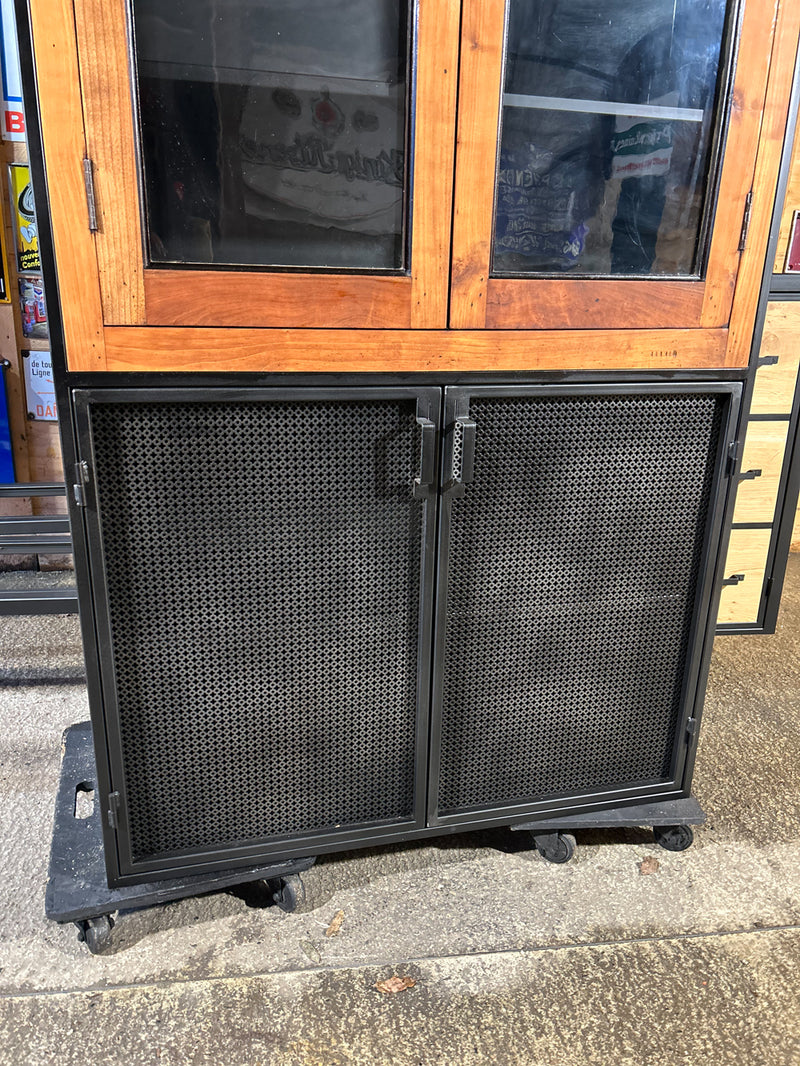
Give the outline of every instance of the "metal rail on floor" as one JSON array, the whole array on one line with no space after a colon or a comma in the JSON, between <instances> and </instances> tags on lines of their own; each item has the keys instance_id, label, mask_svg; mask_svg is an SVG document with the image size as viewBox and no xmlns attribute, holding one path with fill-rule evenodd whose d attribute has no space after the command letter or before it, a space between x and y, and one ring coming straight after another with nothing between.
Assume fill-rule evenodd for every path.
<instances>
[{"instance_id":1,"label":"metal rail on floor","mask_svg":"<svg viewBox=\"0 0 800 1066\"><path fill-rule=\"evenodd\" d=\"M72 543L67 515L0 516L0 555L72 553ZM75 613L78 609L77 594L75 588L27 588L0 590L0 615ZM0 484L0 497L10 498L53 496L65 496L65 483L49 482Z\"/></svg>"}]
</instances>

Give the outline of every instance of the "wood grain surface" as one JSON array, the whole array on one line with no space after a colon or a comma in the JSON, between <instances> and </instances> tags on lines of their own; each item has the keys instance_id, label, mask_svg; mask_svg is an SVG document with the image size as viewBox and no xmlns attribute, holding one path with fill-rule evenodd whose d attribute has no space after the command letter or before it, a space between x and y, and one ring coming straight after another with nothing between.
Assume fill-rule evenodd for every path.
<instances>
[{"instance_id":1,"label":"wood grain surface","mask_svg":"<svg viewBox=\"0 0 800 1066\"><path fill-rule=\"evenodd\" d=\"M129 68L129 51L125 0L75 0L75 15L88 157L92 160L98 225L95 239L105 324L136 325L145 322L145 302L143 280L143 249L140 202Z\"/></svg>"},{"instance_id":2,"label":"wood grain surface","mask_svg":"<svg viewBox=\"0 0 800 1066\"><path fill-rule=\"evenodd\" d=\"M111 327L106 330L109 369L137 371L292 372L417 372L570 369L637 369L720 368L725 364L726 330L564 331L557 333L534 331L275 330Z\"/></svg>"},{"instance_id":3,"label":"wood grain surface","mask_svg":"<svg viewBox=\"0 0 800 1066\"><path fill-rule=\"evenodd\" d=\"M735 574L744 574L744 580L740 584L722 587L718 617L718 624L734 623L743 624L757 621L763 590L767 558L772 530L734 529L731 534L724 572L726 578Z\"/></svg>"},{"instance_id":4,"label":"wood grain surface","mask_svg":"<svg viewBox=\"0 0 800 1066\"><path fill-rule=\"evenodd\" d=\"M750 410L752 414L788 414L792 409L800 359L800 302L790 301L769 302L762 333L759 353L761 357L777 357L778 363L761 366L757 370Z\"/></svg>"},{"instance_id":5,"label":"wood grain surface","mask_svg":"<svg viewBox=\"0 0 800 1066\"><path fill-rule=\"evenodd\" d=\"M85 151L77 52L71 0L31 0L30 9L39 92L41 131L47 163L48 189L66 347L70 368L77 370L105 370L105 359L102 309L94 240L88 226L88 214L82 162Z\"/></svg>"}]
</instances>

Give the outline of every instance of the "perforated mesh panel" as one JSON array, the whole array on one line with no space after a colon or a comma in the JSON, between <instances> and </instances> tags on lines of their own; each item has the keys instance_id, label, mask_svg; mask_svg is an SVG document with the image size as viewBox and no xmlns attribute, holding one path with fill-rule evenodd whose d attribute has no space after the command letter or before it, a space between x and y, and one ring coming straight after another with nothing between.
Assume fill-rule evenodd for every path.
<instances>
[{"instance_id":1,"label":"perforated mesh panel","mask_svg":"<svg viewBox=\"0 0 800 1066\"><path fill-rule=\"evenodd\" d=\"M452 504L443 684L439 811L504 804L668 778L676 733L717 448L725 400L716 394L604 395L471 399L470 414L477 422L474 482Z\"/></svg>"},{"instance_id":2,"label":"perforated mesh panel","mask_svg":"<svg viewBox=\"0 0 800 1066\"><path fill-rule=\"evenodd\" d=\"M414 400L323 401L97 404L91 411L132 853L139 860L176 850L217 848L257 839L412 816L413 801L418 635L423 505L411 498L418 457Z\"/></svg>"}]
</instances>

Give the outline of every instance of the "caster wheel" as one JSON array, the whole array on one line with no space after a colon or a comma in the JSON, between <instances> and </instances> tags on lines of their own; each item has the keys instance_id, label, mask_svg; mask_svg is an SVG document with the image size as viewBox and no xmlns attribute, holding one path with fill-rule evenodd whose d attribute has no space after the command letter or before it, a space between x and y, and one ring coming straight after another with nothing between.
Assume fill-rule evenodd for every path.
<instances>
[{"instance_id":1,"label":"caster wheel","mask_svg":"<svg viewBox=\"0 0 800 1066\"><path fill-rule=\"evenodd\" d=\"M567 862L574 856L576 844L575 838L572 834L564 833L551 833L547 834L533 835L537 853L551 863L562 864Z\"/></svg>"},{"instance_id":2,"label":"caster wheel","mask_svg":"<svg viewBox=\"0 0 800 1066\"><path fill-rule=\"evenodd\" d=\"M74 923L78 926L78 940L86 944L87 949L93 954L99 954L110 947L112 942L112 932L114 923L109 915L101 915L101 916Z\"/></svg>"},{"instance_id":3,"label":"caster wheel","mask_svg":"<svg viewBox=\"0 0 800 1066\"><path fill-rule=\"evenodd\" d=\"M694 836L692 828L687 825L676 825L674 826L653 826L653 832L656 843L666 850L676 852L684 851L691 846Z\"/></svg>"},{"instance_id":4,"label":"caster wheel","mask_svg":"<svg viewBox=\"0 0 800 1066\"><path fill-rule=\"evenodd\" d=\"M295 873L282 878L269 879L266 883L271 893L273 901L283 912L292 913L305 898L305 890L301 877Z\"/></svg>"}]
</instances>

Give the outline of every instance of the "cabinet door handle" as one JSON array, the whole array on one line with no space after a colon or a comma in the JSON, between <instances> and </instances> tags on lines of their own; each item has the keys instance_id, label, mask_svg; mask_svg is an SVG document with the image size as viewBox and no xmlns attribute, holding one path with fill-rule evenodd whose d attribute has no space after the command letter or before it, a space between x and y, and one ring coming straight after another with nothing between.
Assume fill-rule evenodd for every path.
<instances>
[{"instance_id":1,"label":"cabinet door handle","mask_svg":"<svg viewBox=\"0 0 800 1066\"><path fill-rule=\"evenodd\" d=\"M426 417L417 416L416 421L421 429L420 476L415 478L414 485L414 495L422 494L420 490L434 483L436 474L436 426L434 422Z\"/></svg>"},{"instance_id":2,"label":"cabinet door handle","mask_svg":"<svg viewBox=\"0 0 800 1066\"><path fill-rule=\"evenodd\" d=\"M453 469L452 475L455 483L465 484L472 482L474 477L474 467L476 432L476 423L472 418L464 416L456 418L454 428ZM460 439L460 447L458 443Z\"/></svg>"},{"instance_id":3,"label":"cabinet door handle","mask_svg":"<svg viewBox=\"0 0 800 1066\"><path fill-rule=\"evenodd\" d=\"M444 485L443 492L457 497L463 494L465 485L473 480L475 451L476 423L472 418L465 416L456 417L452 424L451 435L451 469L449 478Z\"/></svg>"}]
</instances>

